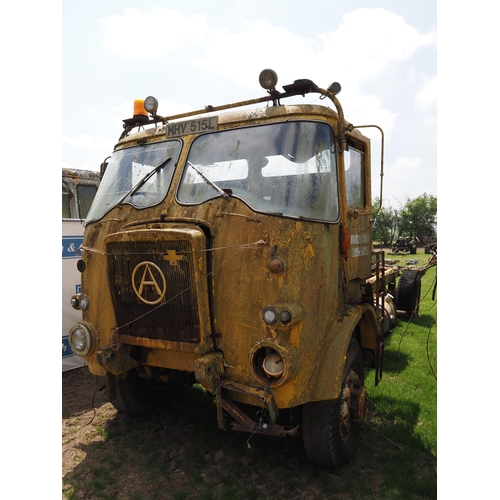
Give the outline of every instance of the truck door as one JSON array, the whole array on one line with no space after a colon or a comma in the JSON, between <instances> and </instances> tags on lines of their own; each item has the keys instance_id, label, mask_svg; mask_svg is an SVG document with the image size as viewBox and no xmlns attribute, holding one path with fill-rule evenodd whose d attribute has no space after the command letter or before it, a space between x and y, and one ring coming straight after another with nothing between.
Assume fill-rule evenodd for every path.
<instances>
[{"instance_id":1,"label":"truck door","mask_svg":"<svg viewBox=\"0 0 500 500\"><path fill-rule=\"evenodd\" d=\"M359 278L365 279L370 276L371 270L372 237L371 224L371 202L369 182L370 178L368 166L369 158L364 144L356 142L347 137L348 148L344 153L344 169L347 201L348 207L348 228L350 236L350 245L348 255L348 280Z\"/></svg>"}]
</instances>

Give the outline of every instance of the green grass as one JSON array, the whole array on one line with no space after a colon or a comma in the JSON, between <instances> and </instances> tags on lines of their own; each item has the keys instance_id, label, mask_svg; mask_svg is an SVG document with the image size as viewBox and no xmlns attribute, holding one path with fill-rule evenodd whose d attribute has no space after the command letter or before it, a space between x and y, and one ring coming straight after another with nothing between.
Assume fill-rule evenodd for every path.
<instances>
[{"instance_id":1,"label":"green grass","mask_svg":"<svg viewBox=\"0 0 500 500\"><path fill-rule=\"evenodd\" d=\"M290 440L256 435L251 438L251 449L247 445L249 434L218 430L213 399L198 387L184 392L172 402L168 411L137 418L116 414L105 422L97 418L92 424L96 438L80 445L86 456L64 479L66 498L209 500L321 499L326 498L372 500L432 499L437 497L437 301L432 295L436 271L435 267L428 270L422 279L422 300L419 317L409 324L402 321L396 326L386 343L383 377L376 387L374 370L367 370L365 381L369 396L368 420L361 434L360 447L351 462L336 472L308 463L300 438ZM397 256L401 265L416 257L422 266L429 258L420 250L416 256Z\"/></svg>"},{"instance_id":2,"label":"green grass","mask_svg":"<svg viewBox=\"0 0 500 500\"><path fill-rule=\"evenodd\" d=\"M437 299L432 297L436 276L436 267L428 269L422 279L422 299L420 307L419 316L410 323L400 322L386 343L383 378L377 387L374 387L374 371L369 372L366 381L370 398L369 422L362 437L371 447L376 442L386 441L385 445L381 444L381 451L371 458L365 454L364 465L384 471L385 478L379 485L381 498L434 498L436 494L437 424ZM422 265L428 260L429 255L417 254L418 265ZM417 256L398 256L402 264ZM379 458L385 462L382 468L378 465Z\"/></svg>"}]
</instances>

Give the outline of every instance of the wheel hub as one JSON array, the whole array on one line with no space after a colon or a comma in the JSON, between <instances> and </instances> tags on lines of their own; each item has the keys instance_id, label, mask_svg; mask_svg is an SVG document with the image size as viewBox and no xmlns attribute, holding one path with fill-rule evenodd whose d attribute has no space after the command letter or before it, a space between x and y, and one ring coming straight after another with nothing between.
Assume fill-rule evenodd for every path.
<instances>
[{"instance_id":1,"label":"wheel hub","mask_svg":"<svg viewBox=\"0 0 500 500\"><path fill-rule=\"evenodd\" d=\"M344 440L348 439L351 432L352 424L360 425L364 423L366 419L367 409L367 392L362 381L355 372L351 372L347 377L341 394L340 415L340 429L341 435Z\"/></svg>"},{"instance_id":2,"label":"wheel hub","mask_svg":"<svg viewBox=\"0 0 500 500\"><path fill-rule=\"evenodd\" d=\"M359 378L352 383L350 390L349 411L352 422L358 424L363 424L366 419L368 400L366 388L364 387L363 383Z\"/></svg>"}]
</instances>

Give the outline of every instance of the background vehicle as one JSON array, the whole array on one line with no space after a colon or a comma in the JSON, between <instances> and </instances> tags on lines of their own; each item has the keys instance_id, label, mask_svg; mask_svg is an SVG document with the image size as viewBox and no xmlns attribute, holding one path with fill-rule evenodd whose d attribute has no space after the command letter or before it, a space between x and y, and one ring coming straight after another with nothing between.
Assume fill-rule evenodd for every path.
<instances>
[{"instance_id":1,"label":"background vehicle","mask_svg":"<svg viewBox=\"0 0 500 500\"><path fill-rule=\"evenodd\" d=\"M267 96L164 118L157 114L157 100L151 96L135 103L133 117L124 121L125 129L108 164L87 219L82 256L77 265L82 274L82 292L72 297L73 308L83 311L83 319L70 328L69 341L74 351L87 360L91 372L106 378L107 397L117 409L136 415L168 403L170 385L197 381L214 394L219 427L278 436L301 436L310 461L339 468L354 452L367 407L363 365L375 367L377 384L382 376L384 342L396 319L397 268L386 268L383 252L372 252L372 226L370 141L345 119L337 95L341 89L337 82L323 90L309 80L299 80L276 91L277 75L266 69L259 78ZM331 101L335 109L311 104L282 104L283 100L314 92ZM261 108L247 107L263 103L273 103Z\"/></svg>"},{"instance_id":2,"label":"background vehicle","mask_svg":"<svg viewBox=\"0 0 500 500\"><path fill-rule=\"evenodd\" d=\"M416 254L417 248L416 242L409 237L398 237L392 246L392 253L396 254L397 253L405 253Z\"/></svg>"},{"instance_id":3,"label":"background vehicle","mask_svg":"<svg viewBox=\"0 0 500 500\"><path fill-rule=\"evenodd\" d=\"M99 184L99 173L85 170L78 170L62 169L62 372L84 365L86 360L74 354L68 342L68 331L75 322L81 320L81 312L71 308L70 300L73 295L80 292L80 273L77 269L76 264L78 259L81 255L80 247L83 241L84 226L83 221L89 210Z\"/></svg>"},{"instance_id":4,"label":"background vehicle","mask_svg":"<svg viewBox=\"0 0 500 500\"><path fill-rule=\"evenodd\" d=\"M424 246L424 253L427 254L433 254L437 253L437 239L433 238L425 238L422 242Z\"/></svg>"}]
</instances>

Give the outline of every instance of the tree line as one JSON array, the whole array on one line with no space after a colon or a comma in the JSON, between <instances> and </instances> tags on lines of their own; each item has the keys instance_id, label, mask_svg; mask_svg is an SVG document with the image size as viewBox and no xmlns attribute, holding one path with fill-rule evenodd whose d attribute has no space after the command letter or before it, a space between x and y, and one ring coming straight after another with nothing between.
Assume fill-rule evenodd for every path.
<instances>
[{"instance_id":1,"label":"tree line","mask_svg":"<svg viewBox=\"0 0 500 500\"><path fill-rule=\"evenodd\" d=\"M406 236L423 243L437 238L437 197L431 194L425 193L414 199L407 199L406 203L398 210L390 206L384 206L374 215L373 240L381 243L385 245L390 245L399 237ZM375 197L372 208L375 213L380 205L380 199Z\"/></svg>"}]
</instances>

